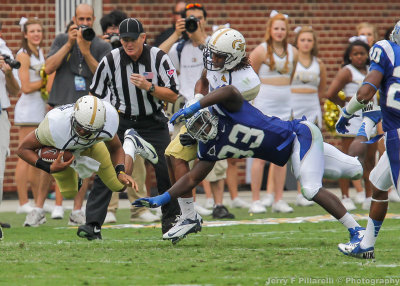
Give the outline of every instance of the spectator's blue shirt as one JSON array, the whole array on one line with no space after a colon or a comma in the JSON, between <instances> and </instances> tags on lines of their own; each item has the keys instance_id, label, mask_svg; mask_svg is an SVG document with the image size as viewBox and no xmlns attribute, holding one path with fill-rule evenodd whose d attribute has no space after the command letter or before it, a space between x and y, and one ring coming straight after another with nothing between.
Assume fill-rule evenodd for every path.
<instances>
[{"instance_id":1,"label":"spectator's blue shirt","mask_svg":"<svg viewBox=\"0 0 400 286\"><path fill-rule=\"evenodd\" d=\"M370 61L371 59L370 71L377 70L383 74L383 79L381 83L379 92L380 94L380 104L383 120L383 130L387 131L400 128L400 46L390 41L382 40L373 45L370 51Z\"/></svg>"},{"instance_id":2,"label":"spectator's blue shirt","mask_svg":"<svg viewBox=\"0 0 400 286\"><path fill-rule=\"evenodd\" d=\"M289 160L292 150L292 144L295 137L295 130L297 125L300 120L288 121L283 121L276 117L270 117L265 115L246 101L243 101L243 105L238 112L228 112L222 105L218 104L211 107L212 113L219 117L217 137L205 143L199 141L198 148L198 158L201 160L212 161L216 161L228 158L235 158L254 157L269 161L275 164L282 166Z\"/></svg>"}]
</instances>

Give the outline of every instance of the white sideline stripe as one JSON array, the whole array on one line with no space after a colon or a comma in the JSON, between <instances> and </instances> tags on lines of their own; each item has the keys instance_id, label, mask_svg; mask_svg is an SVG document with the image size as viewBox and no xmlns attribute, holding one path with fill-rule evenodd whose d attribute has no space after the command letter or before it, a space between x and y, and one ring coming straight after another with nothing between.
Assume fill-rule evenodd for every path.
<instances>
[{"instance_id":1,"label":"white sideline stripe","mask_svg":"<svg viewBox=\"0 0 400 286\"><path fill-rule=\"evenodd\" d=\"M315 223L330 221L338 221L332 216L328 214L326 215L321 215L304 217L286 218L275 218L257 219L251 220L229 221L204 221L202 225L204 227L218 227L222 226L245 225L272 225L284 223L304 223L308 222ZM152 224L130 224L108 225L103 225L101 229L117 229L132 228L136 229L145 228L161 228L161 223L154 223ZM368 214L353 214L353 217L357 220L368 220ZM400 219L400 214L392 214L390 213L386 215L385 219ZM76 228L78 227L58 227L54 229L63 229Z\"/></svg>"}]
</instances>

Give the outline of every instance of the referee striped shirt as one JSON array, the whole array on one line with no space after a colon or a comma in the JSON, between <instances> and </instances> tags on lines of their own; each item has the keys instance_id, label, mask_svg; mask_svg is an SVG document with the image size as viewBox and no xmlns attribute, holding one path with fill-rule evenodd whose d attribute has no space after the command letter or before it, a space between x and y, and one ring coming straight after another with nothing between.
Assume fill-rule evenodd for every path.
<instances>
[{"instance_id":1,"label":"referee striped shirt","mask_svg":"<svg viewBox=\"0 0 400 286\"><path fill-rule=\"evenodd\" d=\"M165 87L169 88L176 93L178 93L178 79L176 71L168 55L158 48L150 46L145 44L141 55L135 63L126 53L122 47L111 51L102 59L97 68L90 87L90 92L100 98L105 98L108 94L111 104L120 112L125 114L125 116L144 116L153 114L163 108L163 101L147 93L147 91L139 88L130 82L129 78L132 73L143 74L147 80L157 86Z\"/></svg>"}]
</instances>

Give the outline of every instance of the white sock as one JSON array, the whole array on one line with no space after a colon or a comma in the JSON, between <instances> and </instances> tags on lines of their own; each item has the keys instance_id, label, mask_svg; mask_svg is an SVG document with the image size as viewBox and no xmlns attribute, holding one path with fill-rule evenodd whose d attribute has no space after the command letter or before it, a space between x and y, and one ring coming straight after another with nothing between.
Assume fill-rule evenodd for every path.
<instances>
[{"instance_id":1,"label":"white sock","mask_svg":"<svg viewBox=\"0 0 400 286\"><path fill-rule=\"evenodd\" d=\"M361 227L360 226L351 215L347 212L343 217L338 220L348 229L357 227Z\"/></svg>"},{"instance_id":2,"label":"white sock","mask_svg":"<svg viewBox=\"0 0 400 286\"><path fill-rule=\"evenodd\" d=\"M178 198L178 202L181 209L182 215L182 216L186 216L185 217L193 213L195 213L193 202L194 202L193 197L189 197L191 198Z\"/></svg>"},{"instance_id":3,"label":"white sock","mask_svg":"<svg viewBox=\"0 0 400 286\"><path fill-rule=\"evenodd\" d=\"M369 217L368 219L367 226L364 237L363 238L360 244L360 248L366 249L374 246L380 229L383 222L384 221L378 221L374 220Z\"/></svg>"}]
</instances>

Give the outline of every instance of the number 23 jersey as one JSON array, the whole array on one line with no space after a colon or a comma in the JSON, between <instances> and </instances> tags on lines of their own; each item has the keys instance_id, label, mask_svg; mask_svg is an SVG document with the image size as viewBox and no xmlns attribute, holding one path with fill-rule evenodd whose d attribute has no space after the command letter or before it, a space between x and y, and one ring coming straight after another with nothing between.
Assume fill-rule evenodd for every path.
<instances>
[{"instance_id":1,"label":"number 23 jersey","mask_svg":"<svg viewBox=\"0 0 400 286\"><path fill-rule=\"evenodd\" d=\"M287 121L283 121L276 117L270 117L265 115L246 101L243 101L243 105L238 112L228 112L222 105L218 104L211 107L212 113L218 115L218 129L217 136L213 139L205 143L199 141L198 146L198 159L208 161L216 161L228 158L235 158L252 157L266 160L281 166L285 165L289 159L292 152L292 143L296 135L294 131L296 126L300 120Z\"/></svg>"}]
</instances>

